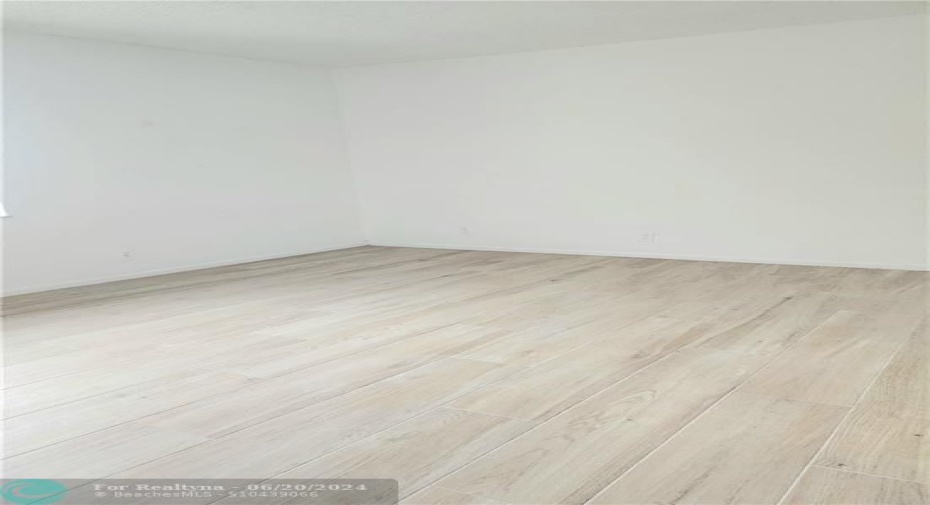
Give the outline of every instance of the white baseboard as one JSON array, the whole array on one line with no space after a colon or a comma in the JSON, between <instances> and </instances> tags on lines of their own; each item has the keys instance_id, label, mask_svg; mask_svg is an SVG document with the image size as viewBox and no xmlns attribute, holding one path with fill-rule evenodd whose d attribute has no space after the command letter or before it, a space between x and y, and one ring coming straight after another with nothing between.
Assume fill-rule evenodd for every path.
<instances>
[{"instance_id":1,"label":"white baseboard","mask_svg":"<svg viewBox=\"0 0 930 505\"><path fill-rule=\"evenodd\" d=\"M255 256L192 264L166 268L140 271L122 275L106 276L35 286L4 291L3 296L6 297L68 288L79 287L125 280L137 279L161 275L184 272L263 261L352 248L370 245L366 242L355 242L347 244L336 245L296 252L282 253Z\"/></svg>"},{"instance_id":2,"label":"white baseboard","mask_svg":"<svg viewBox=\"0 0 930 505\"><path fill-rule=\"evenodd\" d=\"M435 249L470 250L478 251L511 252L597 256L679 260L784 265L877 269L919 271L930 271L930 266L921 264L894 264L859 262L844 262L813 260L790 260L774 258L753 258L718 256L708 256L681 254L639 253L608 251L577 250L550 248L535 248L459 245L423 243L403 243L372 241L368 245L388 247L401 247Z\"/></svg>"},{"instance_id":3,"label":"white baseboard","mask_svg":"<svg viewBox=\"0 0 930 505\"><path fill-rule=\"evenodd\" d=\"M893 264L858 262L841 262L814 260L791 260L771 258L743 258L720 256L707 256L680 254L659 254L549 248L533 248L417 243L373 242L356 242L313 249L297 252L281 253L231 259L135 272L126 275L104 276L60 283L49 284L9 290L4 292L3 297L126 280L226 266L353 248L369 245L374 246L436 249L534 253L662 259L743 263L881 269L917 271L930 271L927 265L911 264Z\"/></svg>"}]
</instances>

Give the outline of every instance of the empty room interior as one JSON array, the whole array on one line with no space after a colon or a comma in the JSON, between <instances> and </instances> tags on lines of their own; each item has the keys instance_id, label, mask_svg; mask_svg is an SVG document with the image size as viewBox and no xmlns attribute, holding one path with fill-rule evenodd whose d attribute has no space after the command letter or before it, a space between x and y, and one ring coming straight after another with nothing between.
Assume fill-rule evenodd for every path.
<instances>
[{"instance_id":1,"label":"empty room interior","mask_svg":"<svg viewBox=\"0 0 930 505\"><path fill-rule=\"evenodd\" d=\"M923 1L19 1L3 3L3 161L2 194L3 453L0 498L10 504L619 505L930 505L930 190L928 10Z\"/></svg>"}]
</instances>

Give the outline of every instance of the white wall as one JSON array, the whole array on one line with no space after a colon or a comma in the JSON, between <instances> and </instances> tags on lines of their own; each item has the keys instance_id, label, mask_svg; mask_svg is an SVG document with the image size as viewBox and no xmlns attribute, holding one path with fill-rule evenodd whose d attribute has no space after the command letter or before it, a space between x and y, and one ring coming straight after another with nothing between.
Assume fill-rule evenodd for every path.
<instances>
[{"instance_id":1,"label":"white wall","mask_svg":"<svg viewBox=\"0 0 930 505\"><path fill-rule=\"evenodd\" d=\"M301 66L73 39L9 33L5 36L5 204L12 217L4 219L5 292L9 294L60 287L351 246L362 243L355 198L345 156L330 72Z\"/></svg>"},{"instance_id":2,"label":"white wall","mask_svg":"<svg viewBox=\"0 0 930 505\"><path fill-rule=\"evenodd\" d=\"M663 257L908 268L923 268L930 257L925 111L928 70L922 16L908 17L540 52L339 70L341 105L369 240L379 244L462 248L553 251ZM7 33L5 39L5 203L13 218L3 219L4 293L11 294L358 245L363 241L330 72L299 66L74 39ZM657 242L642 242L642 235L657 232Z\"/></svg>"},{"instance_id":3,"label":"white wall","mask_svg":"<svg viewBox=\"0 0 930 505\"><path fill-rule=\"evenodd\" d=\"M906 17L507 55L345 69L337 82L369 240L377 244L488 249L555 251L681 258L923 269L926 265L926 178L923 16ZM643 233L658 233L656 242L642 242Z\"/></svg>"},{"instance_id":4,"label":"white wall","mask_svg":"<svg viewBox=\"0 0 930 505\"><path fill-rule=\"evenodd\" d=\"M925 74L924 98L925 102L924 130L924 138L926 150L925 166L926 170L927 198L925 199L926 231L926 260L927 270L930 271L930 12L924 16L924 45L923 66Z\"/></svg>"}]
</instances>

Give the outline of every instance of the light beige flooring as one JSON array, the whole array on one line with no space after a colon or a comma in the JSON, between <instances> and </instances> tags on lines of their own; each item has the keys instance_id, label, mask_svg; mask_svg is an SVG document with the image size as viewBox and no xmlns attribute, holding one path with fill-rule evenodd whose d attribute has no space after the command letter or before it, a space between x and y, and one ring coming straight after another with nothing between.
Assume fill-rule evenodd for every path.
<instances>
[{"instance_id":1,"label":"light beige flooring","mask_svg":"<svg viewBox=\"0 0 930 505\"><path fill-rule=\"evenodd\" d=\"M6 353L5 476L95 479L107 477L397 478L406 504L930 504L930 345L927 334L927 276L916 272L531 254L364 247L355 249L7 299L4 346Z\"/></svg>"}]
</instances>

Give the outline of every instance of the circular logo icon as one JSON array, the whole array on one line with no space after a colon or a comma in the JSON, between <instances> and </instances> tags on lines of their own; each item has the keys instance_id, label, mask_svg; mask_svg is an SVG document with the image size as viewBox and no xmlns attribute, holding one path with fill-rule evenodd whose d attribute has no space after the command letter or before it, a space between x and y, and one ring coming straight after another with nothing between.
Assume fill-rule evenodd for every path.
<instances>
[{"instance_id":1,"label":"circular logo icon","mask_svg":"<svg viewBox=\"0 0 930 505\"><path fill-rule=\"evenodd\" d=\"M24 479L7 482L0 489L0 493L6 501L16 504L44 505L54 503L63 499L68 490L66 486L54 480L38 479Z\"/></svg>"}]
</instances>

